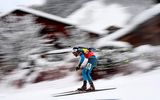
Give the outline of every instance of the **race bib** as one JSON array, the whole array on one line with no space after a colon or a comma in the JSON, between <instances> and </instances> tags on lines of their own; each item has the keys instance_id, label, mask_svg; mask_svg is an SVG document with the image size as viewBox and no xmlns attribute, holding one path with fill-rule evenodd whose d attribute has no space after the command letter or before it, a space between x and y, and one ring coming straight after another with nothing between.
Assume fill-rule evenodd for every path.
<instances>
[{"instance_id":1,"label":"race bib","mask_svg":"<svg viewBox=\"0 0 160 100\"><path fill-rule=\"evenodd\" d=\"M91 68L92 64L91 63L87 63L86 67L89 71Z\"/></svg>"}]
</instances>

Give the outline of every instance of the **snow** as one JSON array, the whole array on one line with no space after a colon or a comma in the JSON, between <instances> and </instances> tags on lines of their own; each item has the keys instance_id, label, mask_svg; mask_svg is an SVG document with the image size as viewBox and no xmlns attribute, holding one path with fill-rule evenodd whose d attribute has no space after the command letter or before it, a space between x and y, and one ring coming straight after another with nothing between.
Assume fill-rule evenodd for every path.
<instances>
[{"instance_id":1,"label":"snow","mask_svg":"<svg viewBox=\"0 0 160 100\"><path fill-rule=\"evenodd\" d=\"M64 23L71 25L75 25L76 24L72 23L68 20L55 15L50 14L37 10L23 6L17 6L9 10L8 11L1 14L0 13L0 17L4 16L12 12L13 11L18 10L26 12L39 16L44 17L49 19L58 21Z\"/></svg>"},{"instance_id":2,"label":"snow","mask_svg":"<svg viewBox=\"0 0 160 100\"><path fill-rule=\"evenodd\" d=\"M95 0L88 2L84 4L81 8L71 14L67 19L71 20L74 23L78 26L83 28L86 29L97 31L100 33L104 33L106 28L112 25L123 27L124 27L131 16L127 11L125 7L124 7L119 4L105 5L103 1L101 0Z\"/></svg>"},{"instance_id":3,"label":"snow","mask_svg":"<svg viewBox=\"0 0 160 100\"><path fill-rule=\"evenodd\" d=\"M74 90L81 86L82 83L77 81L78 77L76 72L69 73L69 75L62 79L60 79L52 81L47 81L39 83L33 84L27 83L24 88L18 89L8 86L10 85L5 82L7 81L8 82L13 79L21 78L27 72L17 70L15 76L4 77L4 81L1 82L0 87L0 98L3 100L71 100L69 99L78 100L160 100L159 92L160 88L159 89L160 80L159 75L160 77L160 67L158 67L154 70L149 72L143 73L138 73L138 72L127 76L117 75L110 79L103 79L95 81L94 82L97 89L100 89L116 87L118 89L99 92L96 92L84 94L79 94L70 96L58 97L52 97L52 95L58 93L66 91ZM113 19L105 21L96 22L98 24L93 24L89 22L102 17L103 20L106 16L96 16L103 12L108 11L106 14L109 18L113 18L108 16L108 13L111 14L110 8L111 9L112 9L114 13L113 14L117 13L120 16L115 15L109 15L115 17L114 19L117 24L116 20L117 20L122 17L126 19L130 16L125 12L125 8L124 8L117 4L108 6L104 9L104 5L97 1L93 1L83 6L85 7L85 6L92 4L88 8L90 9L85 12L77 14L75 12L75 18L78 17L75 20L81 26L86 25L87 28L91 28L91 26L96 30L101 31L105 28L109 21L112 25L113 23ZM159 13L160 8L159 10L160 5L156 5L156 6L139 15L125 28L118 31L106 37L101 39L96 42L96 46L99 47L111 45L114 46L131 46L127 43L114 41L107 42L105 41L112 40L117 39L117 38L126 34L133 29L137 25L150 18L158 13ZM154 48L154 47L147 45L134 49L136 53L151 52L159 51L159 47ZM143 68L147 68L153 65L153 62L149 62L144 60L138 60L135 62L131 63L135 63ZM47 53L55 53L55 54L59 53L70 52L71 51L70 47L69 49L57 50L49 52ZM27 10L27 11L38 14L38 15L47 16L52 19L53 17L47 14L42 13L34 10ZM48 63L44 60L40 59L36 57L32 59L36 59L38 64L46 64ZM87 21L88 18L80 18L83 17L78 15L80 14L85 15L85 13L88 17L88 14L93 14L93 19L92 17ZM126 21L122 19L119 24L123 26ZM101 28L95 26L100 24L105 24L105 27L104 27L100 25ZM27 80L30 81L32 77L35 77L36 73ZM93 7L97 8L94 13L94 9L91 9ZM97 9L98 13L95 13ZM55 65L55 62L51 63ZM104 10L101 9L103 8Z\"/></svg>"},{"instance_id":4,"label":"snow","mask_svg":"<svg viewBox=\"0 0 160 100\"><path fill-rule=\"evenodd\" d=\"M25 6L38 5L42 5L47 1L45 0L0 0L0 11L2 12L6 12L10 10L15 8L20 5L23 6L21 5Z\"/></svg>"},{"instance_id":5,"label":"snow","mask_svg":"<svg viewBox=\"0 0 160 100\"><path fill-rule=\"evenodd\" d=\"M31 84L21 89L7 92L1 89L0 96L0 97L4 99L1 100L71 100L69 99L78 100L102 100L100 99L106 100L104 99L111 100L154 100L159 100L159 87L160 79L159 77L160 73L160 69L158 69L147 73L135 74L129 75L131 76L121 76L115 77L109 80L108 79L104 79L96 81L95 82L96 87L97 89L104 88L111 88L115 87L118 89L105 91L100 92L96 92L84 94L79 94L70 96L58 97L52 97L52 95L58 93L66 91L73 90L77 88L81 85L81 83L76 81L76 75L75 73L71 73L70 76L66 77L66 78L53 81L48 81L35 84L31 85Z\"/></svg>"},{"instance_id":6,"label":"snow","mask_svg":"<svg viewBox=\"0 0 160 100\"><path fill-rule=\"evenodd\" d=\"M140 52L141 53L148 52L152 53L153 52L158 52L160 50L160 46L156 46L148 45L143 45L141 46L140 46L136 48L135 47L135 52Z\"/></svg>"},{"instance_id":7,"label":"snow","mask_svg":"<svg viewBox=\"0 0 160 100\"><path fill-rule=\"evenodd\" d=\"M28 58L31 60L35 61L35 65L38 69L39 70L41 71L42 69L43 71L46 70L53 69L51 70L58 68L56 67L60 66L69 65L67 64L71 65L70 64L66 62L71 59L69 55L67 56L70 58L66 59L65 60L65 56L62 61L48 61L48 59L46 58L41 58L40 55L32 55ZM21 68L30 67L30 65L26 65L28 66L21 66ZM47 53L52 53L50 52L54 53L56 53L54 52L56 51L57 54L58 53L57 50L54 51L55 50L52 51Z\"/></svg>"},{"instance_id":8,"label":"snow","mask_svg":"<svg viewBox=\"0 0 160 100\"><path fill-rule=\"evenodd\" d=\"M101 43L95 43L95 47L99 48L102 47L108 46L121 47L131 48L132 47L129 43L121 41L106 41L108 42L101 41Z\"/></svg>"},{"instance_id":9,"label":"snow","mask_svg":"<svg viewBox=\"0 0 160 100\"><path fill-rule=\"evenodd\" d=\"M142 69L144 71L151 68L151 67L155 65L155 62L154 61L142 60L134 60L136 61L132 61L132 65L133 64L138 67Z\"/></svg>"},{"instance_id":10,"label":"snow","mask_svg":"<svg viewBox=\"0 0 160 100\"><path fill-rule=\"evenodd\" d=\"M135 17L132 22L134 22L132 23L137 25L146 21L147 20L160 13L160 4L156 4L158 5L155 5L151 8L143 12Z\"/></svg>"},{"instance_id":11,"label":"snow","mask_svg":"<svg viewBox=\"0 0 160 100\"><path fill-rule=\"evenodd\" d=\"M47 52L49 54L57 54L61 53L70 52L72 51L72 48L67 48L65 49L60 49Z\"/></svg>"},{"instance_id":12,"label":"snow","mask_svg":"<svg viewBox=\"0 0 160 100\"><path fill-rule=\"evenodd\" d=\"M120 74L118 74L109 79L102 79L94 81L95 85L97 89L111 88L115 88L117 89L98 92L94 92L90 93L73 95L60 97L54 97L51 95L58 93L77 89L79 87L83 84L82 83L78 81L77 82L78 78L77 72L72 72L67 74L69 75L65 77L65 78L52 81L46 81L34 84L27 83L23 88L19 89L18 89L11 87L3 81L0 85L0 98L4 98L1 100L36 100L34 99L41 100L71 100L69 99L78 100L158 100L160 99L158 90L159 92L160 77L159 79L160 71L160 67L158 67L151 71L146 72L138 71L134 73L129 75L123 76ZM143 45L145 46L141 46L134 49L134 53L139 54L149 52L154 52L159 50L159 46ZM155 63L148 61L140 59L135 60L131 63L135 63L136 68L137 66L143 69L147 69ZM25 71L19 72L19 70L16 70L18 71L14 73L19 73L14 76L6 77L6 81L8 81L15 78L15 76L18 77L23 77L23 73L25 73ZM58 53L58 51L54 52L53 50L52 53ZM36 73L32 76L34 77Z\"/></svg>"},{"instance_id":13,"label":"snow","mask_svg":"<svg viewBox=\"0 0 160 100\"><path fill-rule=\"evenodd\" d=\"M141 13L134 18L130 23L131 24L126 25L126 27L119 30L113 33L102 38L97 41L97 44L107 41L112 41L117 39L127 34L129 34L129 32L133 30L133 29L137 27L137 25L141 24L142 23L156 15L160 13L160 4L156 4L158 5L155 5L151 8Z\"/></svg>"}]
</instances>

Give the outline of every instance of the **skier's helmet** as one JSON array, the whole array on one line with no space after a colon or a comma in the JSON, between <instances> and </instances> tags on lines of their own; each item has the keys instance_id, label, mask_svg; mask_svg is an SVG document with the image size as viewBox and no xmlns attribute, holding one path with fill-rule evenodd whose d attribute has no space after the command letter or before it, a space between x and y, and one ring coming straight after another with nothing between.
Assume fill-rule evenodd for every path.
<instances>
[{"instance_id":1,"label":"skier's helmet","mask_svg":"<svg viewBox=\"0 0 160 100\"><path fill-rule=\"evenodd\" d=\"M80 48L76 47L73 47L72 53L75 54L73 55L77 57L79 54L79 50L78 49Z\"/></svg>"},{"instance_id":2,"label":"skier's helmet","mask_svg":"<svg viewBox=\"0 0 160 100\"><path fill-rule=\"evenodd\" d=\"M73 52L78 52L78 47L73 47L72 53Z\"/></svg>"}]
</instances>

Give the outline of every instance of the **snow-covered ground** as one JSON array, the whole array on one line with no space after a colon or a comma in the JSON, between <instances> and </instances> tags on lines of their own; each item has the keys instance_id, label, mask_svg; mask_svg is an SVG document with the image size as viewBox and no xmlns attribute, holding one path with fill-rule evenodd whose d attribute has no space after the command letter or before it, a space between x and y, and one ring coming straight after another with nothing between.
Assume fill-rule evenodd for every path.
<instances>
[{"instance_id":1,"label":"snow-covered ground","mask_svg":"<svg viewBox=\"0 0 160 100\"><path fill-rule=\"evenodd\" d=\"M78 76L77 72L72 72L68 73L68 76L62 79L58 79L53 81L46 81L38 83L32 84L30 82L26 83L24 87L19 89L10 86L10 80L14 79L15 78L22 77L25 72L26 71L17 72L17 74L4 77L4 81L1 82L0 87L0 96L1 100L71 100L69 99L78 100L159 100L160 98L159 94L159 90L160 78L159 79L160 73L160 66L159 68L158 66L153 69L155 70L146 71L148 72L141 70L137 71L132 74L124 76L121 74L117 74L112 77L113 78L107 79L108 78L101 79L94 81L97 90L98 89L115 88L117 89L97 92L88 93L84 94L79 94L67 96L57 97L53 97L54 94L63 92L68 91L75 90L81 86L82 84L83 83L78 81ZM144 45L136 48L133 50L134 52L130 54L135 56L144 54L142 55L145 57L144 53L153 54L157 54L157 57L159 54L158 52L160 48L159 46ZM142 58L137 59L131 63L135 63L135 66L131 66L134 67L138 67L145 70L146 69L153 66L152 65L148 60L147 63L144 59L143 61L143 56ZM50 52L53 53L58 53L57 49L55 52ZM158 63L158 58L157 59L156 63L157 61Z\"/></svg>"},{"instance_id":2,"label":"snow-covered ground","mask_svg":"<svg viewBox=\"0 0 160 100\"><path fill-rule=\"evenodd\" d=\"M54 97L51 95L58 93L71 90L75 90L76 88L80 87L81 83L76 81L76 74L72 73L67 77L65 79L61 79L54 81L43 82L31 85L27 85L27 86L21 89L18 89L14 90L8 87L9 88L4 88L4 87L0 89L0 96L1 100L72 100L121 100L160 100L159 91L160 77L159 79L160 73L160 69L158 69L147 73L137 73L127 76L116 76L110 80L106 79L95 81L95 85L97 89L101 89L108 88L116 87L118 89L104 91L98 92L94 92L90 93L73 95L60 97Z\"/></svg>"}]
</instances>

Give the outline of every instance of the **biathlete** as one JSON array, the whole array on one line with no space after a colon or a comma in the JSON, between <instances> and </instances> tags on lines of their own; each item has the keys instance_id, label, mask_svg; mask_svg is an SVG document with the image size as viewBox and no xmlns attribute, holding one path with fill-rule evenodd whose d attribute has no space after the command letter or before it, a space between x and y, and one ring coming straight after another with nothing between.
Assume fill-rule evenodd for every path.
<instances>
[{"instance_id":1,"label":"biathlete","mask_svg":"<svg viewBox=\"0 0 160 100\"><path fill-rule=\"evenodd\" d=\"M76 58L77 57L80 56L80 61L77 67L76 66L76 70L79 70L80 69L83 62L84 62L85 58L89 60L88 61L86 65L87 66L82 67L82 73L83 83L82 87L77 89L77 90L82 91L94 91L95 89L95 87L93 83L92 78L90 74L91 74L93 68L96 67L97 63L97 61L96 57L91 49L94 49L92 48L78 47L74 47L73 50L73 52L72 52ZM87 90L87 81L89 82L90 86Z\"/></svg>"}]
</instances>

